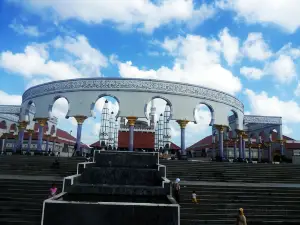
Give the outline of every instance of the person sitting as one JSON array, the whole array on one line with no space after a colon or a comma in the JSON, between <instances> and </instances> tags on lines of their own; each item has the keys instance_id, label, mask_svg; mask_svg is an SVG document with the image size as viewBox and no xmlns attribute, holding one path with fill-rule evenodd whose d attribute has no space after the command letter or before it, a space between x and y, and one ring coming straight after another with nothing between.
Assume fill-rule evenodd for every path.
<instances>
[{"instance_id":1,"label":"person sitting","mask_svg":"<svg viewBox=\"0 0 300 225\"><path fill-rule=\"evenodd\" d=\"M52 186L49 191L49 197L48 195L49 198L54 197L57 193L57 188L55 183L53 183Z\"/></svg>"}]
</instances>

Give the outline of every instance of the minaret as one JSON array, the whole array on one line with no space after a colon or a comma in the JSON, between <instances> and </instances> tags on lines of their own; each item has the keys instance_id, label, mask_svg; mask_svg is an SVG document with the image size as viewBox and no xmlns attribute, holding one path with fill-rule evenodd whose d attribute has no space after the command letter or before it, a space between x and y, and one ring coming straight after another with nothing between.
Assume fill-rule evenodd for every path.
<instances>
[{"instance_id":1,"label":"minaret","mask_svg":"<svg viewBox=\"0 0 300 225\"><path fill-rule=\"evenodd\" d=\"M163 146L166 151L168 151L170 149L171 145L171 131L169 122L169 118L171 114L170 107L170 106L168 103L165 108L164 115L164 128L163 133L164 131L163 138Z\"/></svg>"},{"instance_id":2,"label":"minaret","mask_svg":"<svg viewBox=\"0 0 300 225\"><path fill-rule=\"evenodd\" d=\"M115 120L114 116L114 112L111 112L109 120L109 134L108 143L109 149L113 149L114 141L114 130L115 126L114 122Z\"/></svg>"},{"instance_id":3,"label":"minaret","mask_svg":"<svg viewBox=\"0 0 300 225\"><path fill-rule=\"evenodd\" d=\"M159 125L158 128L158 132L159 136L158 141L159 150L164 148L163 143L164 145L163 140L163 128L164 124L163 119L163 114L160 114L158 125Z\"/></svg>"},{"instance_id":4,"label":"minaret","mask_svg":"<svg viewBox=\"0 0 300 225\"><path fill-rule=\"evenodd\" d=\"M102 147L106 147L108 145L109 131L109 115L108 102L109 101L105 100L105 103L102 110L101 121L100 130L99 139L101 148Z\"/></svg>"},{"instance_id":5,"label":"minaret","mask_svg":"<svg viewBox=\"0 0 300 225\"><path fill-rule=\"evenodd\" d=\"M150 123L150 127L151 129L155 129L155 116L156 108L154 106L154 101L152 98L151 102L150 115L149 113Z\"/></svg>"},{"instance_id":6,"label":"minaret","mask_svg":"<svg viewBox=\"0 0 300 225\"><path fill-rule=\"evenodd\" d=\"M155 151L158 151L159 149L159 123L157 120L155 128L155 146L154 147Z\"/></svg>"},{"instance_id":7,"label":"minaret","mask_svg":"<svg viewBox=\"0 0 300 225\"><path fill-rule=\"evenodd\" d=\"M118 150L118 141L119 127L118 119L116 118L115 122L114 135L114 149L117 150Z\"/></svg>"}]
</instances>

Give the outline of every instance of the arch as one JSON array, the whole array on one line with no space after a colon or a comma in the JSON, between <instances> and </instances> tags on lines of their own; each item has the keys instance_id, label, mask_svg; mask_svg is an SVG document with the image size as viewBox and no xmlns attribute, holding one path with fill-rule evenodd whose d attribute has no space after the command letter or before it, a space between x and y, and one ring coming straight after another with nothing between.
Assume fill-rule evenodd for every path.
<instances>
[{"instance_id":1,"label":"arch","mask_svg":"<svg viewBox=\"0 0 300 225\"><path fill-rule=\"evenodd\" d=\"M271 141L273 141L273 133L274 133L278 134L276 135L278 140L280 135L279 133L277 129L278 128L274 128L274 127L270 129L268 133L270 136Z\"/></svg>"},{"instance_id":2,"label":"arch","mask_svg":"<svg viewBox=\"0 0 300 225\"><path fill-rule=\"evenodd\" d=\"M147 108L150 102L155 99L161 99L165 101L166 103L170 108L170 115L168 119L169 122L172 118L173 113L173 109L171 101L165 97L160 95L156 95L154 96L147 100L147 101L144 107L144 113L147 120L151 119L149 118L149 114L147 112Z\"/></svg>"},{"instance_id":3,"label":"arch","mask_svg":"<svg viewBox=\"0 0 300 225\"><path fill-rule=\"evenodd\" d=\"M58 95L54 97L50 105L49 104L48 115L49 118L53 117L52 112L53 114L53 106L58 99L62 99L61 98L66 100L68 104L68 107L67 112L65 118L67 119L69 118L70 106L70 102L68 98L62 95Z\"/></svg>"},{"instance_id":4,"label":"arch","mask_svg":"<svg viewBox=\"0 0 300 225\"><path fill-rule=\"evenodd\" d=\"M104 93L100 95L99 94L95 101L93 101L90 108L92 116L93 114L94 116L94 111L97 101L102 98L108 96L114 98L117 102L119 106L118 112L114 115L117 115L114 117L118 118L119 117L120 109L120 102L119 98L114 95L106 93Z\"/></svg>"},{"instance_id":5,"label":"arch","mask_svg":"<svg viewBox=\"0 0 300 225\"><path fill-rule=\"evenodd\" d=\"M0 123L1 127L0 125L0 129L3 125L3 127L2 129L7 129L7 122L4 120L3 119Z\"/></svg>"},{"instance_id":6,"label":"arch","mask_svg":"<svg viewBox=\"0 0 300 225\"><path fill-rule=\"evenodd\" d=\"M46 133L49 131L49 123L47 121L44 127L43 132Z\"/></svg>"},{"instance_id":7,"label":"arch","mask_svg":"<svg viewBox=\"0 0 300 225\"><path fill-rule=\"evenodd\" d=\"M9 132L12 133L18 132L17 131L17 124L13 123L14 124L11 124Z\"/></svg>"},{"instance_id":8,"label":"arch","mask_svg":"<svg viewBox=\"0 0 300 225\"><path fill-rule=\"evenodd\" d=\"M55 126L56 125L52 125L51 127L50 134L51 135L55 134L56 129Z\"/></svg>"},{"instance_id":9,"label":"arch","mask_svg":"<svg viewBox=\"0 0 300 225\"><path fill-rule=\"evenodd\" d=\"M202 101L197 104L198 105L204 105L209 109L211 116L211 122L210 120L209 126L213 126L214 125L215 117L215 112L212 106L209 104L205 102ZM195 124L198 124L197 119L196 121L196 116L197 106L196 106L193 111L194 121L195 119Z\"/></svg>"}]
</instances>

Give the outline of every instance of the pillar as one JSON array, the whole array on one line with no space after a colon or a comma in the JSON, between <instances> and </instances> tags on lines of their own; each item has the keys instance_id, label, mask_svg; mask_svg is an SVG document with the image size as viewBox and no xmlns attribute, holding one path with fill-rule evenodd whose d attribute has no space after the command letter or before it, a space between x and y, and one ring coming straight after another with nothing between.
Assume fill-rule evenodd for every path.
<instances>
[{"instance_id":1,"label":"pillar","mask_svg":"<svg viewBox=\"0 0 300 225\"><path fill-rule=\"evenodd\" d=\"M48 152L49 148L49 141L50 135L45 135L46 137L46 146L45 151Z\"/></svg>"},{"instance_id":2,"label":"pillar","mask_svg":"<svg viewBox=\"0 0 300 225\"><path fill-rule=\"evenodd\" d=\"M81 140L82 126L84 122L87 117L85 116L76 116L74 117L76 120L78 125L77 126L77 132L76 145L77 147L76 152L79 153L81 149ZM80 155L82 155L81 153Z\"/></svg>"},{"instance_id":3,"label":"pillar","mask_svg":"<svg viewBox=\"0 0 300 225\"><path fill-rule=\"evenodd\" d=\"M280 140L280 152L281 156L284 156L284 140Z\"/></svg>"},{"instance_id":4,"label":"pillar","mask_svg":"<svg viewBox=\"0 0 300 225\"><path fill-rule=\"evenodd\" d=\"M185 131L186 125L190 122L187 120L177 120L176 122L178 123L181 129L181 148L182 156L184 156L185 158L186 154L185 141Z\"/></svg>"},{"instance_id":5,"label":"pillar","mask_svg":"<svg viewBox=\"0 0 300 225\"><path fill-rule=\"evenodd\" d=\"M262 156L261 151L260 147L261 149L261 145L259 142L258 147L258 162L261 162L261 158Z\"/></svg>"},{"instance_id":6,"label":"pillar","mask_svg":"<svg viewBox=\"0 0 300 225\"><path fill-rule=\"evenodd\" d=\"M219 133L219 155L221 160L225 159L224 158L224 145L223 141L224 137L223 138L224 134L224 126L220 125L216 125L214 126L218 129Z\"/></svg>"},{"instance_id":7,"label":"pillar","mask_svg":"<svg viewBox=\"0 0 300 225\"><path fill-rule=\"evenodd\" d=\"M215 156L215 151L216 137L214 133L212 136L212 157L214 160Z\"/></svg>"},{"instance_id":8,"label":"pillar","mask_svg":"<svg viewBox=\"0 0 300 225\"><path fill-rule=\"evenodd\" d=\"M52 153L55 153L55 144L56 138L54 136L52 144Z\"/></svg>"},{"instance_id":9,"label":"pillar","mask_svg":"<svg viewBox=\"0 0 300 225\"><path fill-rule=\"evenodd\" d=\"M245 150L246 146L244 138L242 140L243 147L242 145L242 158L245 159L246 155L245 154Z\"/></svg>"},{"instance_id":10,"label":"pillar","mask_svg":"<svg viewBox=\"0 0 300 225\"><path fill-rule=\"evenodd\" d=\"M273 161L272 158L272 142L269 143L268 155L268 159L270 163Z\"/></svg>"},{"instance_id":11,"label":"pillar","mask_svg":"<svg viewBox=\"0 0 300 225\"><path fill-rule=\"evenodd\" d=\"M22 149L23 145L24 135L25 130L27 126L28 122L24 121L20 122L19 123L19 127L18 125L19 133L19 139L17 147L20 149Z\"/></svg>"},{"instance_id":12,"label":"pillar","mask_svg":"<svg viewBox=\"0 0 300 225\"><path fill-rule=\"evenodd\" d=\"M27 152L30 152L31 148L32 138L32 136L34 132L34 130L29 130L27 131L28 133L28 137L29 135L28 139L28 143Z\"/></svg>"},{"instance_id":13,"label":"pillar","mask_svg":"<svg viewBox=\"0 0 300 225\"><path fill-rule=\"evenodd\" d=\"M19 135L15 134L13 135L15 140L13 144L13 152L16 152L18 145L18 136Z\"/></svg>"},{"instance_id":14,"label":"pillar","mask_svg":"<svg viewBox=\"0 0 300 225\"><path fill-rule=\"evenodd\" d=\"M248 155L249 161L252 161L252 152L250 151L252 151L251 147L252 147L250 142L249 141L249 146L248 147L249 151Z\"/></svg>"},{"instance_id":15,"label":"pillar","mask_svg":"<svg viewBox=\"0 0 300 225\"><path fill-rule=\"evenodd\" d=\"M5 150L6 146L7 135L5 132L2 136L2 142L1 151L2 155Z\"/></svg>"},{"instance_id":16,"label":"pillar","mask_svg":"<svg viewBox=\"0 0 300 225\"><path fill-rule=\"evenodd\" d=\"M129 147L128 149L129 151L133 151L134 147L134 126L137 119L137 117L131 116L127 117L127 118L129 126Z\"/></svg>"},{"instance_id":17,"label":"pillar","mask_svg":"<svg viewBox=\"0 0 300 225\"><path fill-rule=\"evenodd\" d=\"M240 130L237 130L237 132L239 140L239 159L243 159L243 136L244 132Z\"/></svg>"},{"instance_id":18,"label":"pillar","mask_svg":"<svg viewBox=\"0 0 300 225\"><path fill-rule=\"evenodd\" d=\"M233 152L234 150L233 154L234 152L234 159L237 159L236 148L237 147L236 144L237 140L235 138L234 141Z\"/></svg>"},{"instance_id":19,"label":"pillar","mask_svg":"<svg viewBox=\"0 0 300 225\"><path fill-rule=\"evenodd\" d=\"M47 118L39 118L35 120L37 121L39 125L38 140L37 151L40 151L38 152L42 151L43 137L44 130L44 126L45 126L48 120Z\"/></svg>"}]
</instances>

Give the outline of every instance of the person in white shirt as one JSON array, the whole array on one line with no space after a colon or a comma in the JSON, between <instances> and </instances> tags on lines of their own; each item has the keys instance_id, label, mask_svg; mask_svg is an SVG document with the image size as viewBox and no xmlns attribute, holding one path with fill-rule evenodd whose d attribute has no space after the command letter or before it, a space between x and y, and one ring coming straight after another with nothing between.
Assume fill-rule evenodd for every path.
<instances>
[{"instance_id":1,"label":"person in white shirt","mask_svg":"<svg viewBox=\"0 0 300 225\"><path fill-rule=\"evenodd\" d=\"M197 196L195 192L196 191L193 191L192 196L192 202L198 204Z\"/></svg>"}]
</instances>

